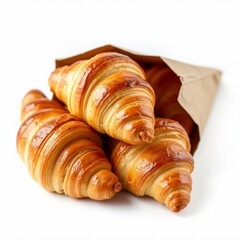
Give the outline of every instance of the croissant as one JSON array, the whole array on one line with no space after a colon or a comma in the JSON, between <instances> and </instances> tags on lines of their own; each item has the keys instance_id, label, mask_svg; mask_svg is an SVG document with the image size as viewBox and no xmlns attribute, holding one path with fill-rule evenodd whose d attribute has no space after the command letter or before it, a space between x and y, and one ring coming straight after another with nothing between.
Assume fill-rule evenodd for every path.
<instances>
[{"instance_id":1,"label":"croissant","mask_svg":"<svg viewBox=\"0 0 240 240\"><path fill-rule=\"evenodd\" d=\"M146 76L148 81L153 88L155 92L156 96L156 100L155 113L156 117L162 117L172 119L179 122L185 129L189 135L192 131L194 123L191 117L179 103L177 100L181 85L180 79L177 76L167 65L161 64L157 64L159 65L155 65L146 71Z\"/></svg>"},{"instance_id":2,"label":"croissant","mask_svg":"<svg viewBox=\"0 0 240 240\"><path fill-rule=\"evenodd\" d=\"M109 147L110 151L110 159L114 171L123 185L123 188L138 196L142 196L146 195L154 198L159 202L164 204L173 211L177 212L186 207L190 200L190 194L192 186L192 182L190 174L193 170L193 159L190 153L190 145L188 135L182 126L176 121L168 119L157 118L155 126L155 138L152 143L134 146L121 141L110 139Z\"/></svg>"},{"instance_id":3,"label":"croissant","mask_svg":"<svg viewBox=\"0 0 240 240\"><path fill-rule=\"evenodd\" d=\"M17 148L20 156L27 166L32 177L47 190L65 194L75 198L82 198L87 197L97 200L102 200L112 198L115 194L121 190L121 184L115 174L111 173L111 165L102 149L102 141L98 133L85 123L79 120L76 116L69 114L67 110L59 103L53 100L48 100L43 93L37 90L32 90L23 98L21 112L21 118L22 124L17 135Z\"/></svg>"},{"instance_id":4,"label":"croissant","mask_svg":"<svg viewBox=\"0 0 240 240\"><path fill-rule=\"evenodd\" d=\"M145 79L145 73L137 63L127 56L117 53L109 52L99 54L88 60L83 61L79 61L69 66L64 66L53 71L49 79L49 84L50 88L54 93L58 99L65 103L70 112L86 122L100 133L107 134L114 138L125 141L126 142L135 145L145 142L151 142L154 137L154 123L155 119L154 114L155 94L151 86Z\"/></svg>"}]
</instances>

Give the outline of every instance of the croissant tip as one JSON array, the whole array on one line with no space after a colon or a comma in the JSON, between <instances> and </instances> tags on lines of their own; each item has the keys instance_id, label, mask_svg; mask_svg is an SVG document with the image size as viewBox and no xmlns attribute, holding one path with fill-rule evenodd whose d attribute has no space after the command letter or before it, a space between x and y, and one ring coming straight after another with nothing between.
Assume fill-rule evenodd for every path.
<instances>
[{"instance_id":1,"label":"croissant tip","mask_svg":"<svg viewBox=\"0 0 240 240\"><path fill-rule=\"evenodd\" d=\"M149 131L142 131L140 132L139 133L139 137L142 142L151 143L153 141L154 137L154 135Z\"/></svg>"},{"instance_id":2,"label":"croissant tip","mask_svg":"<svg viewBox=\"0 0 240 240\"><path fill-rule=\"evenodd\" d=\"M177 213L178 212L179 212L185 208L188 204L190 201L190 195L186 194L188 195L181 195L177 194L174 196L173 197L169 203L169 207L172 211Z\"/></svg>"},{"instance_id":3,"label":"croissant tip","mask_svg":"<svg viewBox=\"0 0 240 240\"><path fill-rule=\"evenodd\" d=\"M170 209L172 210L172 211L176 213L179 212L187 206L180 204L178 205L177 205Z\"/></svg>"},{"instance_id":4,"label":"croissant tip","mask_svg":"<svg viewBox=\"0 0 240 240\"><path fill-rule=\"evenodd\" d=\"M114 193L116 193L120 192L122 188L122 184L119 182L117 182L114 186Z\"/></svg>"}]
</instances>

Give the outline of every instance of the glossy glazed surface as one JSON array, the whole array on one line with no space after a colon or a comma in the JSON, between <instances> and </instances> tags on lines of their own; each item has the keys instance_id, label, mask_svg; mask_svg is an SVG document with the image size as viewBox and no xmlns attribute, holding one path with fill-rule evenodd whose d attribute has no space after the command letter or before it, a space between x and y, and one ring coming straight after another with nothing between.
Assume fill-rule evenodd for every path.
<instances>
[{"instance_id":1,"label":"glossy glazed surface","mask_svg":"<svg viewBox=\"0 0 240 240\"><path fill-rule=\"evenodd\" d=\"M59 193L63 193L72 197L79 198L88 197L97 200L102 200L112 198L115 194L121 190L121 184L116 176L111 171L111 166L102 149L102 141L100 136L96 131L73 115L69 114L66 108L53 100L48 100L40 91L34 90L26 94L22 102L22 107L21 118L23 122L18 132L17 139L17 148L20 156L26 164L31 175L39 184L49 191L54 191Z\"/></svg>"}]
</instances>

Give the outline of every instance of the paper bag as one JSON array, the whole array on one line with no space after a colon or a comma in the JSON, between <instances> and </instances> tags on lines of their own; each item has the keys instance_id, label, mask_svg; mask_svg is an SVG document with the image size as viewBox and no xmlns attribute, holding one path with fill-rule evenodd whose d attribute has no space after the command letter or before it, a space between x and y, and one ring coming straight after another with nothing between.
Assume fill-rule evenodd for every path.
<instances>
[{"instance_id":1,"label":"paper bag","mask_svg":"<svg viewBox=\"0 0 240 240\"><path fill-rule=\"evenodd\" d=\"M193 130L190 136L189 135L190 139L192 148L191 152L194 153L197 148L199 142L205 126L208 116L210 112L219 83L221 75L220 71L215 69L191 65L159 56L150 56L142 55L124 50L120 48L110 45L106 45L75 56L63 59L56 59L56 66L57 68L65 65L69 65L79 60L85 60L90 58L101 52L118 52L127 55L133 59L137 62L142 66L149 66L160 63L164 63L168 65L172 70L179 78L182 84L179 93L178 100L181 105L188 113L192 118L195 123Z\"/></svg>"}]
</instances>

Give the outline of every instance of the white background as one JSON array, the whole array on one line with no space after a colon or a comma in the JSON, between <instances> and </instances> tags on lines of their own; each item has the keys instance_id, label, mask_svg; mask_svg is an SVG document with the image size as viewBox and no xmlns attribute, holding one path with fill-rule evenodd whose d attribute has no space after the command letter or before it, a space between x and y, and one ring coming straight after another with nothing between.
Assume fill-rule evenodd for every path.
<instances>
[{"instance_id":1,"label":"white background","mask_svg":"<svg viewBox=\"0 0 240 240\"><path fill-rule=\"evenodd\" d=\"M235 1L176 1L132 1L128 0L114 1L4 1L0 0L0 98L1 108L0 127L1 131L0 140L0 170L1 195L0 200L0 239L148 239L198 239L207 238L240 239L239 225L240 203L240 144L239 139L240 127L240 5ZM142 53L152 55L160 55L189 63L218 68L223 71L222 81L206 126L203 137L195 156L195 169L193 175L193 188L191 201L187 208L176 214L149 198L137 198L123 191L110 201L96 202L86 199L78 200L47 192L32 180L17 153L15 139L19 124L19 110L22 97L29 89L36 88L43 90L47 95L51 96L47 83L48 76L54 68L54 60L77 54L108 43Z\"/></svg>"}]
</instances>

